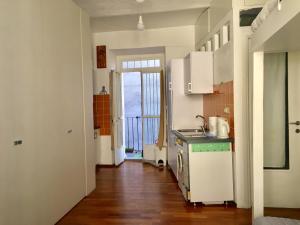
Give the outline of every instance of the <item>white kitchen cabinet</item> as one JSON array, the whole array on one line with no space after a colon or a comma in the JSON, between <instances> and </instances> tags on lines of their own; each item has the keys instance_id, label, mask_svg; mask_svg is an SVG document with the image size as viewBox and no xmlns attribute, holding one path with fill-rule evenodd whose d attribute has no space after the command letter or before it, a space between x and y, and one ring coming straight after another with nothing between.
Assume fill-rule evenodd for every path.
<instances>
[{"instance_id":1,"label":"white kitchen cabinet","mask_svg":"<svg viewBox=\"0 0 300 225\"><path fill-rule=\"evenodd\" d=\"M184 88L185 94L204 94L213 93L213 52L191 52L185 57L184 62Z\"/></svg>"}]
</instances>

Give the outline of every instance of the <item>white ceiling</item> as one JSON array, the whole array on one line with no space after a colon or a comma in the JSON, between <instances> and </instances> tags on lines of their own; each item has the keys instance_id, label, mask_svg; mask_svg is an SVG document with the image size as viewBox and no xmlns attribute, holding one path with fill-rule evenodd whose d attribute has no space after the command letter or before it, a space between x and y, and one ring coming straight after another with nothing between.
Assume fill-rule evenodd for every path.
<instances>
[{"instance_id":1,"label":"white ceiling","mask_svg":"<svg viewBox=\"0 0 300 225\"><path fill-rule=\"evenodd\" d=\"M299 27L300 21L300 13L297 14L297 15L286 24L264 43L262 50L266 52L280 52L299 51L300 49L300 41L299 43L300 37Z\"/></svg>"},{"instance_id":2,"label":"white ceiling","mask_svg":"<svg viewBox=\"0 0 300 225\"><path fill-rule=\"evenodd\" d=\"M145 13L151 13L172 11L190 9L208 7L211 0L145 0L145 2L141 4L136 3L136 0L74 0L79 6L88 12L90 16L95 17L115 16L136 14L140 12Z\"/></svg>"},{"instance_id":3,"label":"white ceiling","mask_svg":"<svg viewBox=\"0 0 300 225\"><path fill-rule=\"evenodd\" d=\"M143 14L143 19L146 29L160 28L167 27L183 26L188 25L194 25L197 19L206 8L195 8L197 9L192 9L176 11L166 12L153 13ZM111 31L132 30L136 30L138 18L139 14L134 14L136 15L114 16L104 17L92 18L91 22L92 32L107 32Z\"/></svg>"}]
</instances>

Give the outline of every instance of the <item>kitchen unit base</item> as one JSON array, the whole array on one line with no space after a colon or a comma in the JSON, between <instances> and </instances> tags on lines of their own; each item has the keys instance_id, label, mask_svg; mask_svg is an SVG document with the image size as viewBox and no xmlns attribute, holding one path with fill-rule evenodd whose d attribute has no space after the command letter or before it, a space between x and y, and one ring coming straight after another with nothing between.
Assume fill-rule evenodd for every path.
<instances>
[{"instance_id":1,"label":"kitchen unit base","mask_svg":"<svg viewBox=\"0 0 300 225\"><path fill-rule=\"evenodd\" d=\"M233 187L233 164L231 147L231 143L213 143L209 144L189 144L189 162L190 192L190 202L202 202L205 204L219 204L225 202L234 200Z\"/></svg>"}]
</instances>

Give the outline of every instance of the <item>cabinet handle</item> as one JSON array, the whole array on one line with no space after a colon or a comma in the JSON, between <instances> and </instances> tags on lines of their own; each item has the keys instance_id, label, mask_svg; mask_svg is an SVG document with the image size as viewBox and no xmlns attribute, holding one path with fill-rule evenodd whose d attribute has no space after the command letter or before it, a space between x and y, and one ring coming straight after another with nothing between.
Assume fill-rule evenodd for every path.
<instances>
[{"instance_id":1,"label":"cabinet handle","mask_svg":"<svg viewBox=\"0 0 300 225\"><path fill-rule=\"evenodd\" d=\"M192 90L192 83L188 83L188 91L191 92Z\"/></svg>"},{"instance_id":2,"label":"cabinet handle","mask_svg":"<svg viewBox=\"0 0 300 225\"><path fill-rule=\"evenodd\" d=\"M169 90L172 90L172 84L173 83L169 82Z\"/></svg>"},{"instance_id":3,"label":"cabinet handle","mask_svg":"<svg viewBox=\"0 0 300 225\"><path fill-rule=\"evenodd\" d=\"M182 155L179 153L178 152L177 158L179 170L177 171L181 174L183 171L183 162Z\"/></svg>"}]
</instances>

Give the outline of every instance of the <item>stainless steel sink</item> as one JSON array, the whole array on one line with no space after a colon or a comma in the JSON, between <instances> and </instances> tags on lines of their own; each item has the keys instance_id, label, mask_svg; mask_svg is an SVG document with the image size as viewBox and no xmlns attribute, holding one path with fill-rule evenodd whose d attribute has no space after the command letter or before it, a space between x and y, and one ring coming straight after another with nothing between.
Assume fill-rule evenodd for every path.
<instances>
[{"instance_id":1,"label":"stainless steel sink","mask_svg":"<svg viewBox=\"0 0 300 225\"><path fill-rule=\"evenodd\" d=\"M206 134L200 129L180 129L176 131L178 132L182 135L186 137L206 137Z\"/></svg>"}]
</instances>

